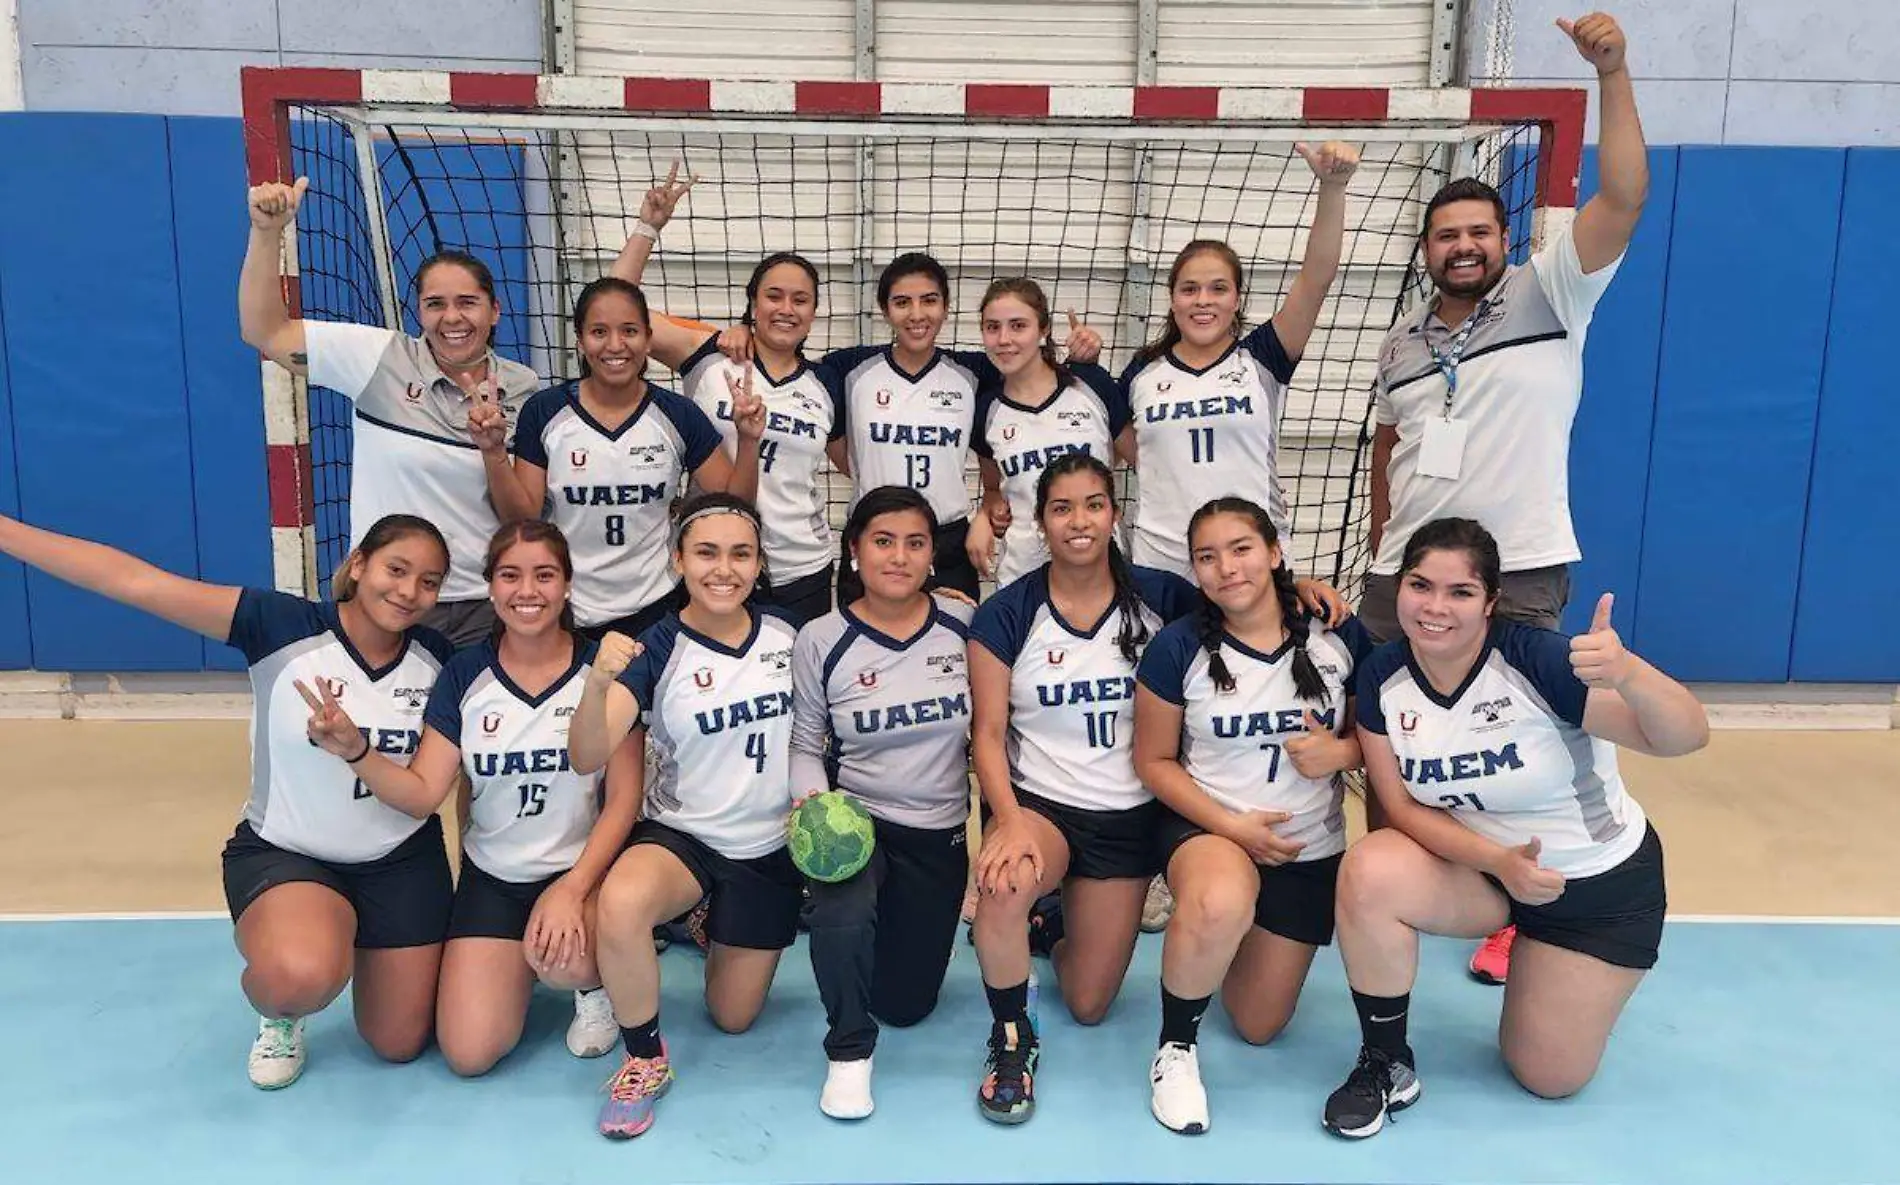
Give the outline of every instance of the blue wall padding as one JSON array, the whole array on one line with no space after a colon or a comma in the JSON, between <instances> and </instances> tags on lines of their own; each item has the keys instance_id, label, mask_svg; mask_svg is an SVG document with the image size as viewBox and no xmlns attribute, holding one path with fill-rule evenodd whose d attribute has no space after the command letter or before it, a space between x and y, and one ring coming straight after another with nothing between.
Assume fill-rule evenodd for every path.
<instances>
[{"instance_id":1,"label":"blue wall padding","mask_svg":"<svg viewBox=\"0 0 1900 1185\"><path fill-rule=\"evenodd\" d=\"M23 566L9 559L0 558L0 670L26 669L33 666L28 622L25 578ZM19 508L12 431L12 415L9 376L5 353L6 329L4 302L0 300L0 513L17 516Z\"/></svg>"},{"instance_id":2,"label":"blue wall padding","mask_svg":"<svg viewBox=\"0 0 1900 1185\"><path fill-rule=\"evenodd\" d=\"M1563 624L1569 633L1586 630L1600 594L1615 592L1614 624L1636 647L1642 644L1631 632L1638 617L1639 576L1669 250L1676 210L1677 149L1670 147L1649 150L1650 193L1629 248L1592 319L1586 344L1583 398L1572 434L1570 476L1572 518L1584 559L1572 570L1572 599ZM1592 148L1584 156L1582 198L1586 200L1598 190L1597 154Z\"/></svg>"},{"instance_id":3,"label":"blue wall padding","mask_svg":"<svg viewBox=\"0 0 1900 1185\"><path fill-rule=\"evenodd\" d=\"M1831 149L1683 148L1677 184L1677 217L1671 249L1636 630L1646 657L1681 679L1779 682L1787 678L1822 364L1829 314L1845 152Z\"/></svg>"},{"instance_id":4,"label":"blue wall padding","mask_svg":"<svg viewBox=\"0 0 1900 1185\"><path fill-rule=\"evenodd\" d=\"M240 127L229 119L174 117L168 121L180 307L201 578L218 583L270 586L273 580L268 499L258 494L267 487L259 357L235 332L236 289L248 232L243 203L247 185ZM214 669L243 670L243 655L220 642L204 642L206 666Z\"/></svg>"},{"instance_id":5,"label":"blue wall padding","mask_svg":"<svg viewBox=\"0 0 1900 1185\"><path fill-rule=\"evenodd\" d=\"M0 296L5 305L19 494L23 517L36 524L125 548L164 568L189 575L197 570L190 425L182 410L185 373L165 120L159 117L40 114L0 122ZM30 572L27 587L34 662L43 670L191 670L203 664L200 639L176 627Z\"/></svg>"},{"instance_id":6,"label":"blue wall padding","mask_svg":"<svg viewBox=\"0 0 1900 1185\"><path fill-rule=\"evenodd\" d=\"M1900 273L1900 239L1894 234L1894 213L1900 210L1900 149L1849 150L1822 387L1792 652L1792 679L1807 681L1893 681L1900 676L1900 630L1894 623L1900 598L1900 407L1884 325L1891 311L1893 278ZM1779 305L1784 293L1776 282L1770 308Z\"/></svg>"}]
</instances>

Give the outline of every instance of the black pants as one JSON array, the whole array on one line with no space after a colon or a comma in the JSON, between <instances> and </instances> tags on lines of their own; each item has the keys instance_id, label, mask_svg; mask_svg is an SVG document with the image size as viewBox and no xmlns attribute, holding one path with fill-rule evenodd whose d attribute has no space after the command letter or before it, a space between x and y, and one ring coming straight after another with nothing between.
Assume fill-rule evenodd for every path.
<instances>
[{"instance_id":1,"label":"black pants","mask_svg":"<svg viewBox=\"0 0 1900 1185\"><path fill-rule=\"evenodd\" d=\"M947 970L959 921L968 868L964 827L938 831L907 827L876 819L876 844L870 863L857 876L837 884L810 882L809 945L811 960L829 1026L824 1045L828 1059L838 1062L871 1057L879 1033L878 1019L902 1028L919 1022L934 1010Z\"/></svg>"},{"instance_id":2,"label":"black pants","mask_svg":"<svg viewBox=\"0 0 1900 1185\"><path fill-rule=\"evenodd\" d=\"M939 526L934 535L933 573L926 583L926 589L947 588L961 591L974 602L981 598L980 575L970 561L966 549L969 520L964 519ZM837 585L837 603L841 606L847 605L863 596L863 584L857 572L846 563L839 571Z\"/></svg>"}]
</instances>

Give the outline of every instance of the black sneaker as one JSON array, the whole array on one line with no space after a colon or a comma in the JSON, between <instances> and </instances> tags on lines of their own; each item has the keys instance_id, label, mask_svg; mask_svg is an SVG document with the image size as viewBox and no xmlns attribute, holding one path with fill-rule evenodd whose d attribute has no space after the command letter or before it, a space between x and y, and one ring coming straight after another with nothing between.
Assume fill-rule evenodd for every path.
<instances>
[{"instance_id":1,"label":"black sneaker","mask_svg":"<svg viewBox=\"0 0 1900 1185\"><path fill-rule=\"evenodd\" d=\"M993 1025L985 1067L986 1073L978 1094L979 1111L984 1118L1004 1125L1015 1125L1028 1121L1034 1110L1033 1081L1039 1059L1039 1043L1033 1033L1021 1033L1013 1022Z\"/></svg>"},{"instance_id":2,"label":"black sneaker","mask_svg":"<svg viewBox=\"0 0 1900 1185\"><path fill-rule=\"evenodd\" d=\"M1322 1122L1325 1128L1343 1137L1357 1139L1369 1137L1381 1130L1388 1114L1408 1108L1421 1096L1422 1089L1413 1067L1383 1051L1362 1046L1357 1063L1343 1085L1332 1093L1325 1105Z\"/></svg>"}]
</instances>

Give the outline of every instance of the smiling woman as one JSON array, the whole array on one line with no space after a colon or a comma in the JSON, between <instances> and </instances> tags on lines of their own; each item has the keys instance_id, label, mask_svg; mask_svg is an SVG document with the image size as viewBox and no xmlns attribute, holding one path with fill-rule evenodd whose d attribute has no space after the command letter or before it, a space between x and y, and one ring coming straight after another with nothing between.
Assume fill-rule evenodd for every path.
<instances>
[{"instance_id":1,"label":"smiling woman","mask_svg":"<svg viewBox=\"0 0 1900 1185\"><path fill-rule=\"evenodd\" d=\"M284 302L280 261L283 230L292 223L309 183L301 178L293 185L270 183L251 188L248 201L252 228L239 282L239 317L244 340L276 363L351 400L355 409L352 436L351 543L360 542L368 525L388 513L416 514L440 526L454 559L429 622L459 645L482 639L494 622L477 561L500 522L487 494L490 476L510 463L505 451L480 450L471 429L471 416L491 404L506 433L538 381L532 369L492 353L491 336L501 314L492 273L479 259L458 251L440 251L417 268L415 297L422 337L414 338L380 327L292 319Z\"/></svg>"}]
</instances>

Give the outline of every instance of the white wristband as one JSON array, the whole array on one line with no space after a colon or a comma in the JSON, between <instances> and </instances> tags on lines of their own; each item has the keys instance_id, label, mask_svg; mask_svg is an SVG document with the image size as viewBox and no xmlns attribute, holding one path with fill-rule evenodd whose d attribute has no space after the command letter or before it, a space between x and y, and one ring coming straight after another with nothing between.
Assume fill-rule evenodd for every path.
<instances>
[{"instance_id":1,"label":"white wristband","mask_svg":"<svg viewBox=\"0 0 1900 1185\"><path fill-rule=\"evenodd\" d=\"M631 234L643 237L653 242L658 243L660 229L643 220L637 220Z\"/></svg>"}]
</instances>

